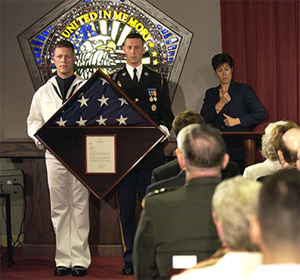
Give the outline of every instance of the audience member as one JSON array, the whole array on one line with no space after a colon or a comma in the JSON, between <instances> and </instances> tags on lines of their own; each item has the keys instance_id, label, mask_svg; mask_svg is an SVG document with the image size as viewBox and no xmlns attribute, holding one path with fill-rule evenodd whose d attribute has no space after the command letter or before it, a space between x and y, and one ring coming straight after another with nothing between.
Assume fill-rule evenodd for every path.
<instances>
[{"instance_id":1,"label":"audience member","mask_svg":"<svg viewBox=\"0 0 300 280\"><path fill-rule=\"evenodd\" d=\"M172 267L172 255L193 255L197 256L197 262L206 259L212 255L221 245L212 219L211 210L211 200L215 187L221 180L221 169L227 165L229 157L225 152L225 144L221 134L218 130L208 125L191 124L181 130L178 135L177 139L178 147L176 150L178 161L181 168L186 171L186 183L183 188L168 192L148 194L145 199L145 206L141 214L135 238L133 255L134 265L134 269L137 279L166 279L168 269Z\"/></svg>"},{"instance_id":2,"label":"audience member","mask_svg":"<svg viewBox=\"0 0 300 280\"><path fill-rule=\"evenodd\" d=\"M278 157L282 168L289 168L296 167L297 158L297 154L300 147L300 129L298 128L293 128L284 133L284 134L280 140L279 143Z\"/></svg>"},{"instance_id":3,"label":"audience member","mask_svg":"<svg viewBox=\"0 0 300 280\"><path fill-rule=\"evenodd\" d=\"M249 166L244 170L243 177L254 180L256 180L261 177L264 176L272 174L277 171L280 167L279 159L271 140L272 140L272 132L274 128L278 125L283 125L287 123L286 121L277 121L279 122L270 123L265 129L265 133L262 137L261 146L262 144L262 149L261 153L264 158L266 158L267 159L263 162L262 162L255 164Z\"/></svg>"},{"instance_id":4,"label":"audience member","mask_svg":"<svg viewBox=\"0 0 300 280\"><path fill-rule=\"evenodd\" d=\"M263 265L259 267L249 276L248 280L255 280L270 279L274 280L291 279L299 279L300 271L300 198L300 173L295 168L291 169L290 168L281 170L271 175L264 181L259 198L258 214L251 220L250 231L251 241L259 246L263 254Z\"/></svg>"},{"instance_id":5,"label":"audience member","mask_svg":"<svg viewBox=\"0 0 300 280\"><path fill-rule=\"evenodd\" d=\"M186 110L181 112L174 118L174 119L172 123L172 129L176 137L181 129L185 127L190 124L196 123L202 125L206 123L201 115L201 114L191 110ZM154 183L174 176L178 174L181 170L179 165L177 159L176 159L167 163L156 168L152 171L152 174L151 183Z\"/></svg>"},{"instance_id":6,"label":"audience member","mask_svg":"<svg viewBox=\"0 0 300 280\"><path fill-rule=\"evenodd\" d=\"M291 121L286 121L286 123L281 125L277 125L272 131L271 138L271 144L274 146L276 154L278 153L279 147L279 143L284 133L290 129L295 128L299 128L299 126L295 123Z\"/></svg>"},{"instance_id":7,"label":"audience member","mask_svg":"<svg viewBox=\"0 0 300 280\"><path fill-rule=\"evenodd\" d=\"M181 170L177 158L171 161L154 169L152 173L152 183L147 189L147 193L164 188L170 188L174 189L183 186L185 182L185 171ZM186 126L190 124L196 123L202 125L204 124L204 120L202 116L198 113L190 110L186 110L178 114L175 118L172 124L172 128L174 132L176 137L181 129ZM229 161L228 165L221 171L222 179L233 177L239 174L239 170L237 164L234 162Z\"/></svg>"},{"instance_id":8,"label":"audience member","mask_svg":"<svg viewBox=\"0 0 300 280\"><path fill-rule=\"evenodd\" d=\"M291 121L287 121L283 124L277 124L273 129L271 133L270 144L272 146L273 146L277 157L279 161L278 153L280 144L279 144L281 139L284 134L284 133L293 128L299 128L299 126L295 123ZM257 180L262 181L268 176L271 174L268 174L257 177ZM279 169L283 168L282 167L280 163L280 162L278 163L280 164Z\"/></svg>"},{"instance_id":9,"label":"audience member","mask_svg":"<svg viewBox=\"0 0 300 280\"><path fill-rule=\"evenodd\" d=\"M207 267L203 267L204 261L199 263L200 267L198 265L191 269L186 270L185 272L171 278L173 280L177 280L210 279L220 279L225 275L230 275L231 280L237 280L246 279L252 271L262 263L262 255L258 251L257 246L251 243L249 233L249 225L251 216L256 213L258 201L258 197L262 184L252 180L246 179L241 176L236 177L225 180L216 187L212 200L212 215L221 241L223 246L228 248L228 252L213 265Z\"/></svg>"}]
</instances>

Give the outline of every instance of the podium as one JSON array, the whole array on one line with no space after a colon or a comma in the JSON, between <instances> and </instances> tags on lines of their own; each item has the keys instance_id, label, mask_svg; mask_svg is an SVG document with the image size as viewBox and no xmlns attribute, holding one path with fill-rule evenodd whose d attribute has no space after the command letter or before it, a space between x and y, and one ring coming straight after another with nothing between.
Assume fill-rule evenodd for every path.
<instances>
[{"instance_id":1,"label":"podium","mask_svg":"<svg viewBox=\"0 0 300 280\"><path fill-rule=\"evenodd\" d=\"M244 147L244 167L257 163L256 158L256 147L261 147L261 139L264 132L222 132L223 137L225 142L228 147Z\"/></svg>"}]
</instances>

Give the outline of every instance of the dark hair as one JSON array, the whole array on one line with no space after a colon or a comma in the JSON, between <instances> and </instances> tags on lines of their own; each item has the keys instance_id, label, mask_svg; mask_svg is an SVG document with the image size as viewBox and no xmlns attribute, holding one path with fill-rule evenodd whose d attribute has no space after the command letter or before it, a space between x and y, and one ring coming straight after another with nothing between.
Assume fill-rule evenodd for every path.
<instances>
[{"instance_id":1,"label":"dark hair","mask_svg":"<svg viewBox=\"0 0 300 280\"><path fill-rule=\"evenodd\" d=\"M221 166L222 164L225 152L225 143L219 130L215 128L210 125L204 125L192 124L182 129L187 131L182 143L183 153L188 163L192 166L200 168L209 168Z\"/></svg>"},{"instance_id":2,"label":"dark hair","mask_svg":"<svg viewBox=\"0 0 300 280\"><path fill-rule=\"evenodd\" d=\"M57 42L55 46L55 48L68 48L72 49L72 50L74 54L74 47L72 43L70 41L66 40L61 40Z\"/></svg>"},{"instance_id":3,"label":"dark hair","mask_svg":"<svg viewBox=\"0 0 300 280\"><path fill-rule=\"evenodd\" d=\"M123 44L124 46L126 39L141 39L142 43L143 46L145 42L142 36L138 33L129 33L126 37Z\"/></svg>"},{"instance_id":4,"label":"dark hair","mask_svg":"<svg viewBox=\"0 0 300 280\"><path fill-rule=\"evenodd\" d=\"M231 56L225 53L221 53L216 55L212 58L212 65L215 72L217 68L225 63L228 63L231 68L232 68L232 60Z\"/></svg>"},{"instance_id":5,"label":"dark hair","mask_svg":"<svg viewBox=\"0 0 300 280\"><path fill-rule=\"evenodd\" d=\"M263 238L267 246L276 249L283 245L279 242L287 242L294 245L299 251L300 241L300 204L299 199L300 195L299 191L300 187L300 173L294 168L290 169L284 169L279 171L274 174L269 176L264 180L262 189L261 190L259 198L259 204L258 217L260 221L261 230Z\"/></svg>"},{"instance_id":6,"label":"dark hair","mask_svg":"<svg viewBox=\"0 0 300 280\"><path fill-rule=\"evenodd\" d=\"M205 124L205 123L204 119L201 114L191 110L186 110L184 111L179 113L175 118L172 124L172 128L176 136L177 136L180 130L190 124L197 123L201 125Z\"/></svg>"}]
</instances>

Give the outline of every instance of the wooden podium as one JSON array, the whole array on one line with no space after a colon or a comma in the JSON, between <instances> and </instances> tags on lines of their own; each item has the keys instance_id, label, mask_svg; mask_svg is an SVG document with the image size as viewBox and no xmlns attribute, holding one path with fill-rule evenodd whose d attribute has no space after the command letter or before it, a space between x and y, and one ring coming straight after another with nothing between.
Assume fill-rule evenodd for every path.
<instances>
[{"instance_id":1,"label":"wooden podium","mask_svg":"<svg viewBox=\"0 0 300 280\"><path fill-rule=\"evenodd\" d=\"M244 167L257 163L256 156L256 147L261 147L261 138L264 133L265 132L223 132L222 134L226 144L229 147L244 147Z\"/></svg>"}]
</instances>

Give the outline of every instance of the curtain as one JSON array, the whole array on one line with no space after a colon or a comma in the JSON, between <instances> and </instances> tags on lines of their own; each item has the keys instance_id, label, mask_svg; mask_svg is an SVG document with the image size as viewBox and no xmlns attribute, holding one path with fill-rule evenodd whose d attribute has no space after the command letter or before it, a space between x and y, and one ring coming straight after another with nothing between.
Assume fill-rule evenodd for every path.
<instances>
[{"instance_id":1,"label":"curtain","mask_svg":"<svg viewBox=\"0 0 300 280\"><path fill-rule=\"evenodd\" d=\"M300 41L299 37L300 27L300 0L220 0L221 8L222 44L222 51L231 55L234 61L233 70L234 80L238 82L247 83L251 87L265 107L268 114L267 119L256 127L254 131L263 131L268 124L279 120L290 120L300 125L300 72L299 68L300 64Z\"/></svg>"}]
</instances>

